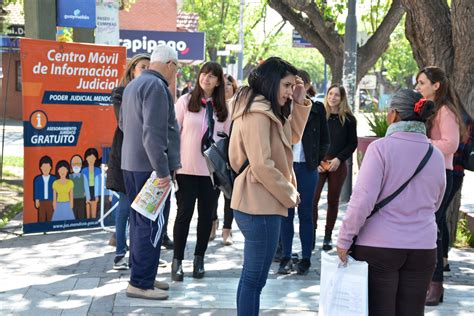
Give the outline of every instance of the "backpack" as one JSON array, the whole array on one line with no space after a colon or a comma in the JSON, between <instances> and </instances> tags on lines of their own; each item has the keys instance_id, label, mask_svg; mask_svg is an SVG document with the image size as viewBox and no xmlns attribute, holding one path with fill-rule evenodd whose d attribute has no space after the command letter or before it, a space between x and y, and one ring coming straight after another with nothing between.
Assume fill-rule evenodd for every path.
<instances>
[{"instance_id":1,"label":"backpack","mask_svg":"<svg viewBox=\"0 0 474 316\"><path fill-rule=\"evenodd\" d=\"M211 180L215 188L219 188L226 198L230 199L232 194L233 184L236 177L249 165L249 161L247 159L237 173L230 167L228 152L230 137L232 130L233 123L231 123L229 135L223 132L218 132L217 135L222 138L216 142L213 140L214 124L212 102L206 102L206 113L208 124L208 128L201 141L201 150L206 162L210 174Z\"/></svg>"},{"instance_id":2,"label":"backpack","mask_svg":"<svg viewBox=\"0 0 474 316\"><path fill-rule=\"evenodd\" d=\"M469 133L469 135L468 139L465 143L464 145L463 156L463 163L464 169L472 171L474 171L474 125L472 121L469 121L466 125L468 129Z\"/></svg>"}]
</instances>

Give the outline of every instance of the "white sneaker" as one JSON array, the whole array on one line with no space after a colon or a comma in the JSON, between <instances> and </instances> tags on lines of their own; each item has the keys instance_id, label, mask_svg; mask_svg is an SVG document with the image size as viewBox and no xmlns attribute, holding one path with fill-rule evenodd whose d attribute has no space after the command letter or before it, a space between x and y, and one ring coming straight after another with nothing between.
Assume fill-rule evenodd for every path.
<instances>
[{"instance_id":1,"label":"white sneaker","mask_svg":"<svg viewBox=\"0 0 474 316\"><path fill-rule=\"evenodd\" d=\"M114 262L113 269L116 270L125 270L129 269L129 266L127 261L125 257L122 257L121 259L116 262Z\"/></svg>"}]
</instances>

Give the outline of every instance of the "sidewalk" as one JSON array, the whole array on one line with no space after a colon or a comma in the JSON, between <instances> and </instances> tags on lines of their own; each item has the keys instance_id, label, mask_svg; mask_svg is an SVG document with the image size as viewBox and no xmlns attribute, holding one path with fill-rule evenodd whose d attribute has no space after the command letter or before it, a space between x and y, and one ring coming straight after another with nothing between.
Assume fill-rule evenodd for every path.
<instances>
[{"instance_id":1,"label":"sidewalk","mask_svg":"<svg viewBox=\"0 0 474 316\"><path fill-rule=\"evenodd\" d=\"M191 228L185 255L184 268L186 275L184 281L171 283L170 298L166 301L152 301L128 298L124 295L130 271L113 271L112 266L115 248L107 245L110 233L97 229L19 236L9 233L0 232L0 315L115 315L142 314L165 315L236 315L235 297L242 263L243 237L234 222L233 231L234 246L221 247L221 238L211 241L205 258L206 277L200 280L191 278L194 246L196 241L195 218ZM261 315L317 315L319 296L321 228L317 237L317 249L313 253L311 270L307 276L290 275L284 276L276 274L279 265L274 262L261 298ZM449 257L452 272L445 278L445 301L438 307L426 308L426 315L474 315L474 249L451 249ZM11 122L6 131L6 156L23 156L22 122ZM474 212L474 172L466 174L461 209ZM21 234L21 217L9 223L10 232ZM170 264L165 268L160 268L158 279L170 281ZM298 226L295 222L294 252L301 252L298 235ZM173 200L168 230L172 232L176 208ZM337 232L347 205L342 205L334 232ZM172 251L164 250L161 257L170 263L172 257ZM322 228L325 224L325 217L321 217L317 226ZM220 201L219 218L223 219L222 202ZM327 200L324 191L321 202ZM326 205L322 204L320 209L325 209Z\"/></svg>"},{"instance_id":2,"label":"sidewalk","mask_svg":"<svg viewBox=\"0 0 474 316\"><path fill-rule=\"evenodd\" d=\"M221 239L210 242L205 260L206 276L200 280L191 278L193 253L196 237L195 220L193 220L185 256L184 266L185 276L184 282L172 282L169 301L151 301L125 297L125 291L130 271L116 271L111 269L115 249L107 244L110 233L100 230L88 230L20 236L0 232L0 315L114 315L137 314L170 315L236 315L235 298L242 262L243 237L234 224L234 245L226 247L221 246ZM322 236L317 236L317 249L314 253L310 273L306 276L291 275L285 276L276 274L278 264L274 262L261 298L261 315L317 315L319 297L320 259L319 247L322 243ZM451 275L445 279L445 302L438 307L426 308L426 315L474 315L474 302L471 297L474 292L474 249L451 249L450 256ZM170 281L170 265L159 269L158 279ZM164 250L162 258L169 262L172 258L172 251ZM170 223L174 221L176 209L173 204ZM345 204L341 209L337 225L339 225L345 209ZM300 251L299 239L295 238L295 251ZM319 227L324 227L325 219L321 217ZM219 218L223 216L221 208Z\"/></svg>"}]
</instances>

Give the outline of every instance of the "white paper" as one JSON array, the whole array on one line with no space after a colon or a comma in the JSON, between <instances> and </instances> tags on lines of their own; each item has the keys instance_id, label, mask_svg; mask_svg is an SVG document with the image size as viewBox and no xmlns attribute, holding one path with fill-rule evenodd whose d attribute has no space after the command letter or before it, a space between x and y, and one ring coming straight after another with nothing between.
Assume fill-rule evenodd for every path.
<instances>
[{"instance_id":1,"label":"white paper","mask_svg":"<svg viewBox=\"0 0 474 316\"><path fill-rule=\"evenodd\" d=\"M171 190L171 184L164 188L158 188L158 182L159 180L154 170L146 182L133 202L131 206L132 208L144 216L153 221L155 221L158 216L162 211L166 202L166 200Z\"/></svg>"},{"instance_id":2,"label":"white paper","mask_svg":"<svg viewBox=\"0 0 474 316\"><path fill-rule=\"evenodd\" d=\"M366 262L356 261L350 257L346 267L342 266L338 256L332 256L322 251L321 264L320 299L319 306L319 315L324 316L364 316L368 315L368 265Z\"/></svg>"}]
</instances>

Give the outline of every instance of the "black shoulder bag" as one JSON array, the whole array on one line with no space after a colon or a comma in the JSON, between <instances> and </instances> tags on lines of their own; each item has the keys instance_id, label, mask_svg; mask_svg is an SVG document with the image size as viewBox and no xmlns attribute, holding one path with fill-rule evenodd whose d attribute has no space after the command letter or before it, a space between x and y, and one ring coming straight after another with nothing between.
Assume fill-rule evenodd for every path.
<instances>
[{"instance_id":1,"label":"black shoulder bag","mask_svg":"<svg viewBox=\"0 0 474 316\"><path fill-rule=\"evenodd\" d=\"M243 164L236 174L231 167L229 160L228 150L233 123L230 125L229 135L223 132L218 132L218 136L222 138L216 142L213 140L214 126L214 122L212 110L212 106L209 101L206 105L208 125L209 127L202 139L201 144L202 153L205 159L213 185L221 190L226 198L230 199L232 192L235 178L242 173L249 164L248 158Z\"/></svg>"},{"instance_id":2,"label":"black shoulder bag","mask_svg":"<svg viewBox=\"0 0 474 316\"><path fill-rule=\"evenodd\" d=\"M414 173L402 186L389 196L385 198L374 206L374 208L367 218L368 219L371 217L386 205L390 202L405 189L408 184L424 167L430 158L433 151L433 147L431 143L430 142L428 150L424 157L418 166ZM357 234L353 237L353 241L350 248L349 247L349 252L353 252L357 238Z\"/></svg>"}]
</instances>

